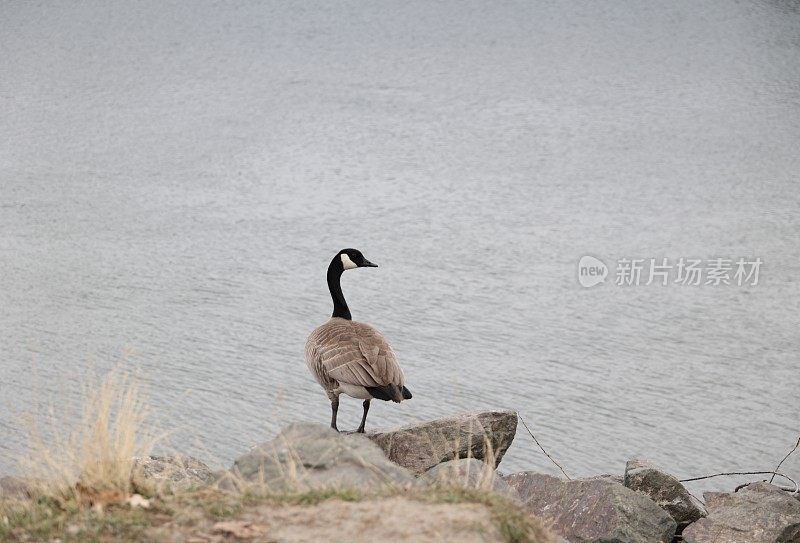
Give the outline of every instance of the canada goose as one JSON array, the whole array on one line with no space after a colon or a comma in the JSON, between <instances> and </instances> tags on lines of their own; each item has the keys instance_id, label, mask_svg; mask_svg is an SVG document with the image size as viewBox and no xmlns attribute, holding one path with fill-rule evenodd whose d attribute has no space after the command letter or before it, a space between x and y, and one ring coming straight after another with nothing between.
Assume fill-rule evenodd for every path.
<instances>
[{"instance_id":1,"label":"canada goose","mask_svg":"<svg viewBox=\"0 0 800 543\"><path fill-rule=\"evenodd\" d=\"M370 262L357 249L342 249L330 262L327 272L327 280L333 303L333 313L330 319L310 333L305 346L305 358L310 371L329 397L332 409L331 428L337 430L337 418L339 395L343 393L357 399L363 399L363 416L357 432L363 433L371 399L400 402L413 396L404 385L404 375L390 346L379 331L367 324L353 321L341 289L340 280L343 271L361 267L378 267Z\"/></svg>"}]
</instances>

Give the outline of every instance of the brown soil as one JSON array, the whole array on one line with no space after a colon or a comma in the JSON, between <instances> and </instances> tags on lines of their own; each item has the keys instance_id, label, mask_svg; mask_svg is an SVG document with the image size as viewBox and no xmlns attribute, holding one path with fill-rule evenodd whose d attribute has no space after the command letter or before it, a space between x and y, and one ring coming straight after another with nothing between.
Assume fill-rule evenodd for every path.
<instances>
[{"instance_id":1,"label":"brown soil","mask_svg":"<svg viewBox=\"0 0 800 543\"><path fill-rule=\"evenodd\" d=\"M316 505L263 505L243 512L234 519L218 522L202 519L188 528L172 523L151 530L149 535L153 540L179 543L217 543L227 541L250 541L254 543L306 543L315 542L338 543L372 543L376 541L406 543L439 543L443 542L478 543L509 541L500 532L497 523L493 522L489 508L484 505L469 503L447 504L426 503L401 497L391 497L361 502L326 501ZM544 543L549 539L540 539Z\"/></svg>"}]
</instances>

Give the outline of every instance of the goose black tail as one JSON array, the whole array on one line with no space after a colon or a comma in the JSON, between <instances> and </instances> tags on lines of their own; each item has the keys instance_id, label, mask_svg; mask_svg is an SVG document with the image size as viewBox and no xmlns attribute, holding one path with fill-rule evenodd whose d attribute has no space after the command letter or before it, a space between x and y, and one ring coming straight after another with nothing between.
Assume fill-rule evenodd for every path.
<instances>
[{"instance_id":1,"label":"goose black tail","mask_svg":"<svg viewBox=\"0 0 800 543\"><path fill-rule=\"evenodd\" d=\"M393 401L398 403L404 399L410 399L412 396L409 390L405 386L401 387L393 384L376 387L366 387L367 390L373 398L385 401Z\"/></svg>"}]
</instances>

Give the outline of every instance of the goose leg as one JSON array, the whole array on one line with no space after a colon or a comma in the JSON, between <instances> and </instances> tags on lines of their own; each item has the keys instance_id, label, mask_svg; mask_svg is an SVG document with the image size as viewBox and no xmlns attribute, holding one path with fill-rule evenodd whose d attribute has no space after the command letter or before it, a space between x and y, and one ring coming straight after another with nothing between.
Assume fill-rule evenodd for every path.
<instances>
[{"instance_id":1,"label":"goose leg","mask_svg":"<svg viewBox=\"0 0 800 543\"><path fill-rule=\"evenodd\" d=\"M337 417L339 402L338 396L332 399L331 402L332 413L331 420L331 428L338 431L337 424Z\"/></svg>"},{"instance_id":2,"label":"goose leg","mask_svg":"<svg viewBox=\"0 0 800 543\"><path fill-rule=\"evenodd\" d=\"M363 401L363 414L362 418L361 423L357 430L357 433L365 433L365 423L369 409L370 405L370 400L368 399Z\"/></svg>"}]
</instances>

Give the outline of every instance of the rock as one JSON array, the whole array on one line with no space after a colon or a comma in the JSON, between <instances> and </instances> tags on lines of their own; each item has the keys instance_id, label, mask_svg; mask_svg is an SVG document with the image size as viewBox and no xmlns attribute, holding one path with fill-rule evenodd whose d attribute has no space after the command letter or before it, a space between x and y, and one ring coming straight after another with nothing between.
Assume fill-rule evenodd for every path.
<instances>
[{"instance_id":1,"label":"rock","mask_svg":"<svg viewBox=\"0 0 800 543\"><path fill-rule=\"evenodd\" d=\"M493 467L480 460L470 458L453 460L441 463L427 471L425 475L431 482L481 490L489 490L516 501L520 501L519 494L504 481L501 477L497 475Z\"/></svg>"},{"instance_id":2,"label":"rock","mask_svg":"<svg viewBox=\"0 0 800 543\"><path fill-rule=\"evenodd\" d=\"M633 459L627 462L624 479L624 485L631 490L642 492L671 515L678 525L678 533L685 526L705 516L705 512L682 484L674 477L659 470L645 460L639 459Z\"/></svg>"},{"instance_id":3,"label":"rock","mask_svg":"<svg viewBox=\"0 0 800 543\"><path fill-rule=\"evenodd\" d=\"M140 507L145 509L149 508L151 504L150 501L139 494L133 494L126 499L126 503L132 508Z\"/></svg>"},{"instance_id":4,"label":"rock","mask_svg":"<svg viewBox=\"0 0 800 543\"><path fill-rule=\"evenodd\" d=\"M236 460L231 471L237 477L251 483L262 483L271 491L303 490L336 486L370 491L384 489L387 485L404 487L416 484L413 475L405 469L388 460L381 449L361 434L346 435L321 425L304 423L288 426L273 440L259 446Z\"/></svg>"},{"instance_id":5,"label":"rock","mask_svg":"<svg viewBox=\"0 0 800 543\"><path fill-rule=\"evenodd\" d=\"M385 430L376 430L368 432L366 436L382 448L390 460L408 469L416 474L421 474L440 463L454 459L471 457L493 463L496 468L514 438L517 424L517 412L507 410L467 413Z\"/></svg>"},{"instance_id":6,"label":"rock","mask_svg":"<svg viewBox=\"0 0 800 543\"><path fill-rule=\"evenodd\" d=\"M210 468L202 462L189 456L176 455L174 456L152 456L134 459L134 465L131 478L132 483L135 488L147 493L182 490L207 486L214 481L214 475Z\"/></svg>"},{"instance_id":7,"label":"rock","mask_svg":"<svg viewBox=\"0 0 800 543\"><path fill-rule=\"evenodd\" d=\"M233 492L243 490L247 483L230 470L224 469L213 472L214 480L212 486L217 489L224 491L229 491Z\"/></svg>"},{"instance_id":8,"label":"rock","mask_svg":"<svg viewBox=\"0 0 800 543\"><path fill-rule=\"evenodd\" d=\"M605 474L600 474L602 475L597 475L585 478L585 479L589 480L594 479L607 480L605 481L613 482L619 484L624 484L624 477L619 475Z\"/></svg>"},{"instance_id":9,"label":"rock","mask_svg":"<svg viewBox=\"0 0 800 543\"><path fill-rule=\"evenodd\" d=\"M632 491L617 483L604 478L584 479L567 481L552 476L530 472L522 472L506 476L505 481L520 494L523 504L530 513L551 522L551 529L573 543L593 542L612 543L667 543L672 540L676 527L675 521L663 510L643 494Z\"/></svg>"},{"instance_id":10,"label":"rock","mask_svg":"<svg viewBox=\"0 0 800 543\"><path fill-rule=\"evenodd\" d=\"M764 482L759 482L748 486L736 493L708 492L704 494L708 511L708 517L701 519L687 527L683 533L685 543L800 543L800 502L779 488Z\"/></svg>"},{"instance_id":11,"label":"rock","mask_svg":"<svg viewBox=\"0 0 800 543\"><path fill-rule=\"evenodd\" d=\"M30 482L20 478L11 476L0 477L0 498L13 499L27 499L32 497L35 493L35 485Z\"/></svg>"}]
</instances>

